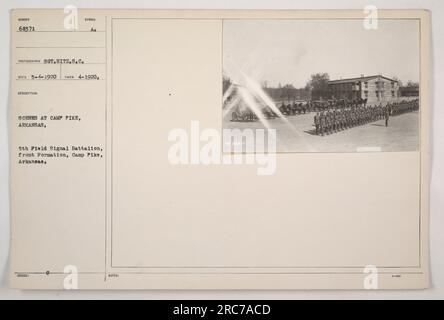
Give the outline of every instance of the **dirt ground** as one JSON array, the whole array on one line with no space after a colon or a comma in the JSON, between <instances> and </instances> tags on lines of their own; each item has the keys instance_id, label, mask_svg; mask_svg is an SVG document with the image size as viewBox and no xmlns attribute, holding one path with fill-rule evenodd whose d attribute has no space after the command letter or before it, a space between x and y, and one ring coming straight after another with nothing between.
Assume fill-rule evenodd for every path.
<instances>
[{"instance_id":1,"label":"dirt ground","mask_svg":"<svg viewBox=\"0 0 444 320\"><path fill-rule=\"evenodd\" d=\"M419 144L419 112L411 112L391 117L390 116L388 128L385 125L385 120L381 120L361 126L356 127L325 136L317 136L314 131L313 118L315 113L310 113L285 117L287 121L280 119L274 119L268 120L269 126L277 130L277 152L361 152L384 151L388 152L399 151L413 151L418 150ZM232 122L229 115L223 121L223 128L242 129L249 128L254 129L265 128L263 124L259 121L253 122Z\"/></svg>"}]
</instances>

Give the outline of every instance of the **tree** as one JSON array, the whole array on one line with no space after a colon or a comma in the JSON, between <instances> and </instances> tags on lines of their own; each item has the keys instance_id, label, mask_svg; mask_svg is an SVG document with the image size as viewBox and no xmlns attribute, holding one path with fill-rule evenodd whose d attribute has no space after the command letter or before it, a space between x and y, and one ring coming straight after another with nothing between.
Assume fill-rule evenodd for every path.
<instances>
[{"instance_id":1,"label":"tree","mask_svg":"<svg viewBox=\"0 0 444 320\"><path fill-rule=\"evenodd\" d=\"M400 87L404 85L403 84L402 82L398 77L394 76L391 78L396 81Z\"/></svg>"},{"instance_id":2,"label":"tree","mask_svg":"<svg viewBox=\"0 0 444 320\"><path fill-rule=\"evenodd\" d=\"M282 90L281 94L281 98L289 101L292 97L294 100L295 91L295 87L291 84L286 84L280 89Z\"/></svg>"},{"instance_id":3,"label":"tree","mask_svg":"<svg viewBox=\"0 0 444 320\"><path fill-rule=\"evenodd\" d=\"M232 82L230 78L224 75L223 78L223 85L222 87L223 91L221 92L225 93L232 84Z\"/></svg>"},{"instance_id":4,"label":"tree","mask_svg":"<svg viewBox=\"0 0 444 320\"><path fill-rule=\"evenodd\" d=\"M329 95L329 88L328 83L330 79L328 73L317 73L311 75L311 79L307 82L306 88L310 90L312 93L312 97L320 98L321 97L328 97Z\"/></svg>"},{"instance_id":5,"label":"tree","mask_svg":"<svg viewBox=\"0 0 444 320\"><path fill-rule=\"evenodd\" d=\"M407 82L406 87L419 87L419 83L417 82L415 82L410 80L408 81Z\"/></svg>"}]
</instances>

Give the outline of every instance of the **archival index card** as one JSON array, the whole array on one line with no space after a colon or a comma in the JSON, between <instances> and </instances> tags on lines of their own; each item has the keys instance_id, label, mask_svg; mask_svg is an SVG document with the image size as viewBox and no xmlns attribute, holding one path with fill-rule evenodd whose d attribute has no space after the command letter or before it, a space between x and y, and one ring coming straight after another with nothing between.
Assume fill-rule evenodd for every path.
<instances>
[{"instance_id":1,"label":"archival index card","mask_svg":"<svg viewBox=\"0 0 444 320\"><path fill-rule=\"evenodd\" d=\"M429 56L429 17L427 11L378 11L373 17L359 10L327 11L84 10L71 7L60 9L11 11L11 90L10 95L12 244L10 286L26 289L387 289L426 288L428 284Z\"/></svg>"}]
</instances>

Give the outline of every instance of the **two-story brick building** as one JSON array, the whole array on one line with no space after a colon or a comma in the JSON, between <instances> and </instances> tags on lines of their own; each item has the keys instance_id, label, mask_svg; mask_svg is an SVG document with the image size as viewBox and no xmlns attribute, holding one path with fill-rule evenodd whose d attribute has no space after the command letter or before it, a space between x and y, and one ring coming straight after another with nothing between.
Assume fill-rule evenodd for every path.
<instances>
[{"instance_id":1,"label":"two-story brick building","mask_svg":"<svg viewBox=\"0 0 444 320\"><path fill-rule=\"evenodd\" d=\"M392 101L399 97L399 85L398 81L381 75L376 75L372 76L364 76L353 78L334 80L328 82L329 90L333 98L340 99L359 99L357 98L367 99L367 103L371 104L378 103L382 103Z\"/></svg>"}]
</instances>

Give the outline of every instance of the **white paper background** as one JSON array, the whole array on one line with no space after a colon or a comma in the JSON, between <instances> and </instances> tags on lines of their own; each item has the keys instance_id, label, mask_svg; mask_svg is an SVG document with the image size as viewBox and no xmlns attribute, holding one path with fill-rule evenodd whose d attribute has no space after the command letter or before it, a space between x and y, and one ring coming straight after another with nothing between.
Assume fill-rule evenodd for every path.
<instances>
[{"instance_id":1,"label":"white paper background","mask_svg":"<svg viewBox=\"0 0 444 320\"><path fill-rule=\"evenodd\" d=\"M288 0L211 0L176 1L162 0L119 0L107 1L103 0L75 1L23 0L19 1L2 0L0 4L0 41L1 45L0 58L0 147L0 299L30 299L34 298L45 299L86 299L90 298L133 299L296 299L325 299L329 298L342 299L348 298L355 299L444 299L444 234L441 230L444 226L444 202L442 195L444 191L443 180L444 126L437 121L444 119L443 100L437 89L444 85L443 61L433 57L442 57L444 53L444 2L439 0L388 0L382 1L340 0L333 1L323 0L296 1ZM432 68L431 72L432 82L432 138L433 142L432 177L430 194L431 200L430 225L431 274L432 275L431 288L423 291L305 291L232 291L179 291L117 291L113 292L97 291L92 292L28 291L10 290L7 283L9 246L9 216L8 145L7 124L9 85L9 10L13 8L40 8L63 7L69 3L80 8L149 8L192 9L197 8L222 9L361 9L370 4L382 9L427 9L431 10L432 32Z\"/></svg>"}]
</instances>

